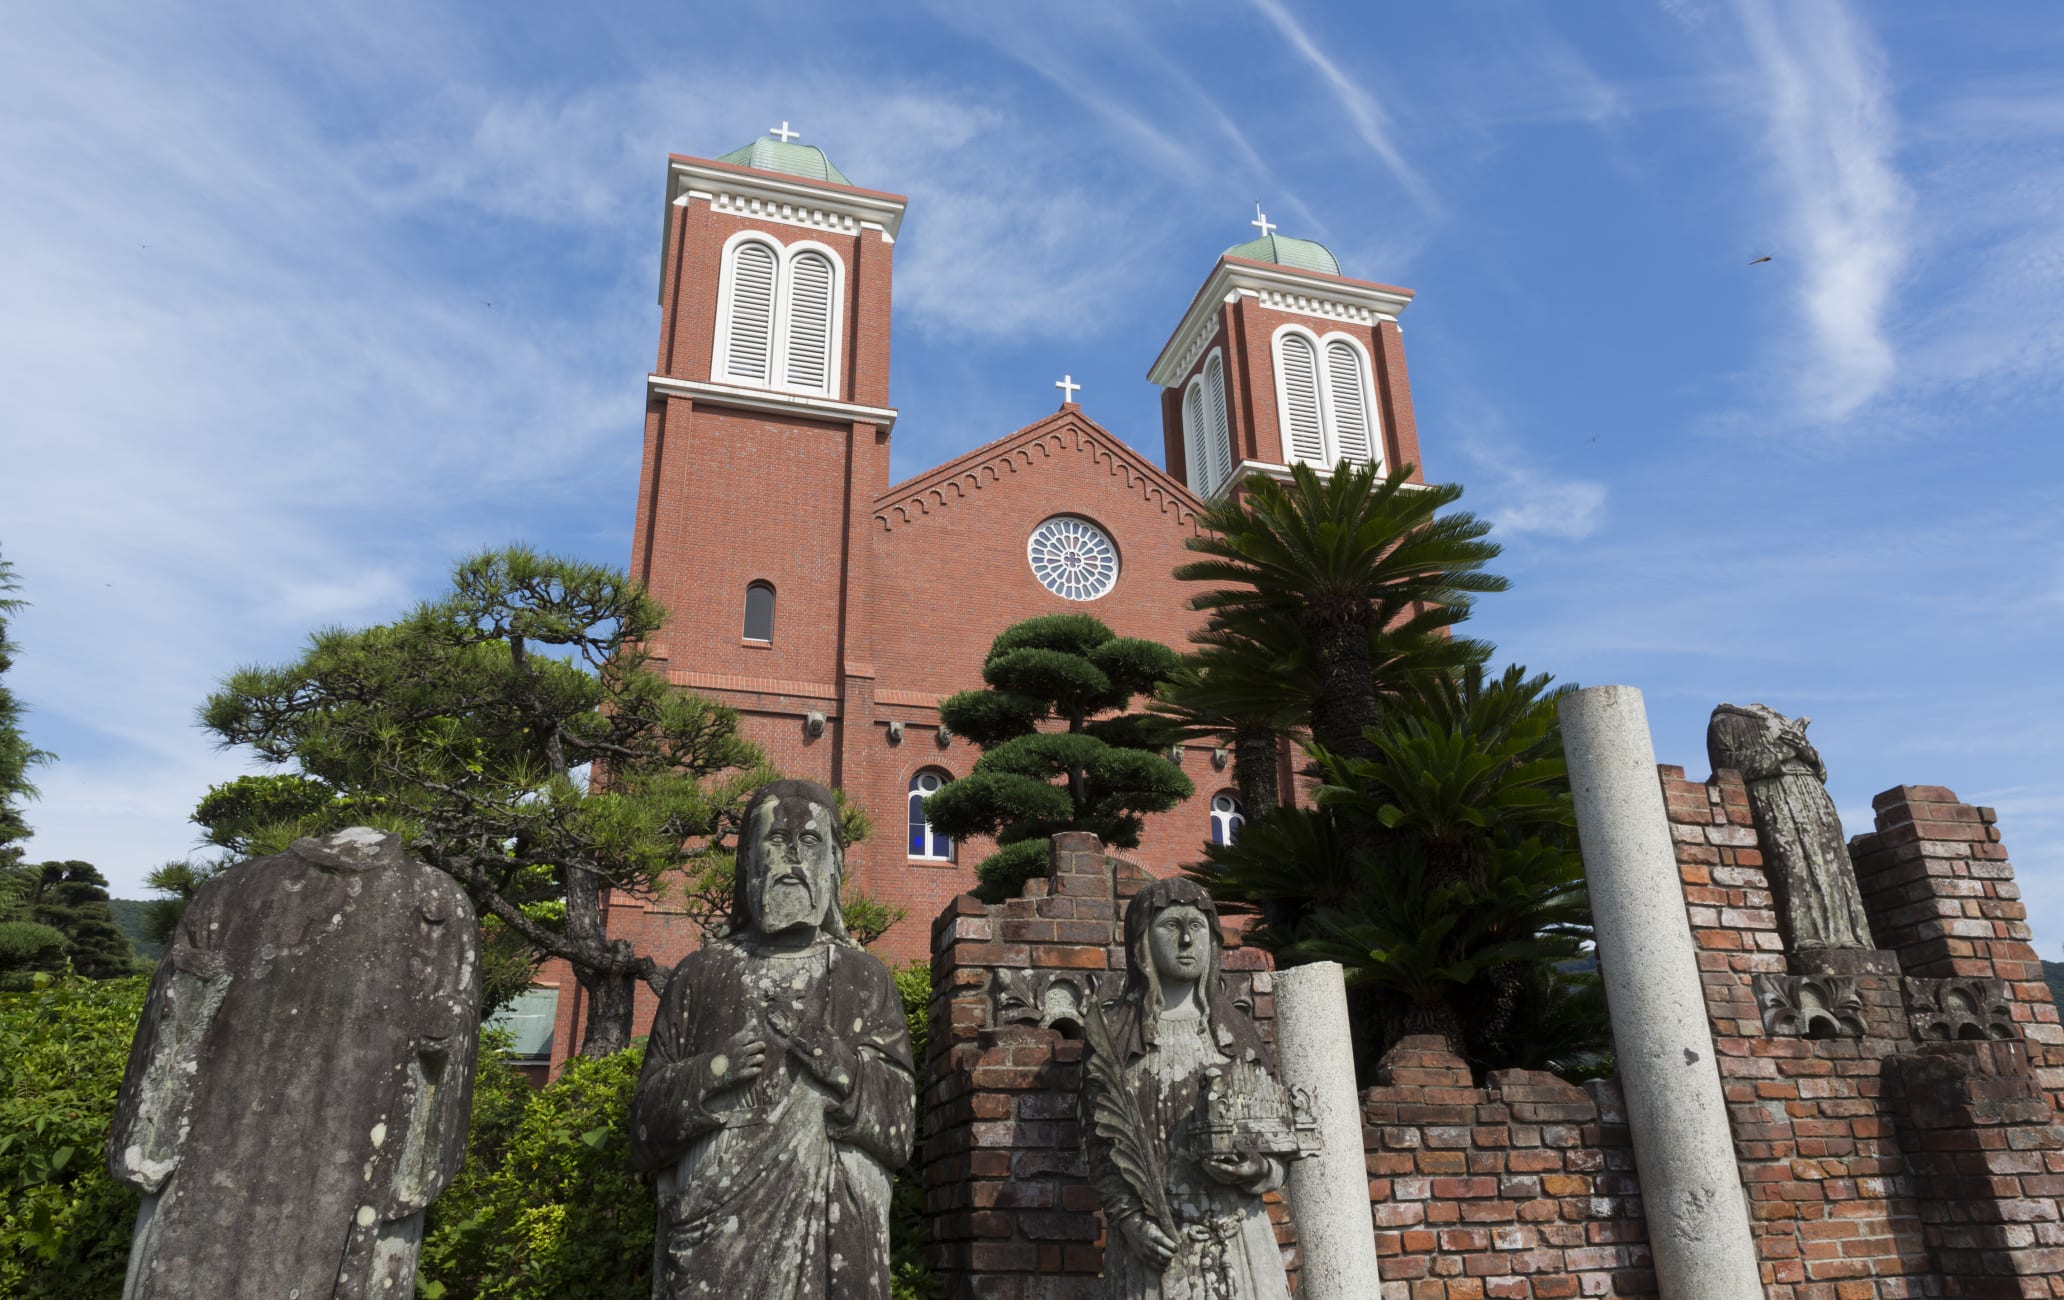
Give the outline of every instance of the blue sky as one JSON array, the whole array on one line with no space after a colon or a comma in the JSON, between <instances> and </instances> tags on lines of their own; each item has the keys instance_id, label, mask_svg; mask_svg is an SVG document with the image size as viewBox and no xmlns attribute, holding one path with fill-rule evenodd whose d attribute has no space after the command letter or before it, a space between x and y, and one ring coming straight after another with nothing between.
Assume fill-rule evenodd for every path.
<instances>
[{"instance_id":1,"label":"blue sky","mask_svg":"<svg viewBox=\"0 0 2064 1300\"><path fill-rule=\"evenodd\" d=\"M2064 691L2055 668L2064 620L2064 392L2064 8L1760 0L1322 6L1297 0L903 5L548 6L28 4L0 48L0 543L35 605L15 625L32 738L62 757L42 773L31 857L87 857L132 896L145 870L193 846L186 815L205 787L242 769L192 726L194 707L230 668L287 658L315 625L379 622L438 589L452 559L513 538L620 565L627 559L645 374L656 346L655 263L665 153L719 154L786 118L859 183L911 196L896 266L895 472L908 475L1048 413L1068 371L1089 414L1159 460L1158 397L1142 376L1219 251L1245 238L1257 199L1286 233L1324 240L1350 274L1418 289L1404 323L1426 466L1497 522L1514 591L1483 603L1476 630L1534 669L1646 691L1661 759L1704 773L1703 720L1720 699L1809 713L1849 829L1867 828L1869 796L1898 782L1943 784L1998 809L2047 957L2064 956Z\"/></svg>"}]
</instances>

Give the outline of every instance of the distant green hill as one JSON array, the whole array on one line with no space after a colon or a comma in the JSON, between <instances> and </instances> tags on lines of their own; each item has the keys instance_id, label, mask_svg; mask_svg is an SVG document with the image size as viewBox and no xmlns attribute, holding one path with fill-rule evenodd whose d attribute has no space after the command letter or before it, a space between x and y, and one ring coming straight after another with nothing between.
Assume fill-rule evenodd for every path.
<instances>
[{"instance_id":1,"label":"distant green hill","mask_svg":"<svg viewBox=\"0 0 2064 1300\"><path fill-rule=\"evenodd\" d=\"M112 899L109 904L116 926L128 940L132 948L140 958L154 962L163 956L162 945L150 941L146 936L145 923L152 903L148 901Z\"/></svg>"},{"instance_id":2,"label":"distant green hill","mask_svg":"<svg viewBox=\"0 0 2064 1300\"><path fill-rule=\"evenodd\" d=\"M2045 961L2042 963L2046 981L2052 992L2053 998L2060 1007L2064 1007L2064 962Z\"/></svg>"}]
</instances>

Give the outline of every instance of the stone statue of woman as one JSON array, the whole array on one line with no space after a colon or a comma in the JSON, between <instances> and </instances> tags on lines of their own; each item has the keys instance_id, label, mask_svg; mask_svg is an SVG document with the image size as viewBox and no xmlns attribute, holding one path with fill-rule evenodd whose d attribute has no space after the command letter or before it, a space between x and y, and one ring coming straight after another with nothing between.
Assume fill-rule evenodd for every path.
<instances>
[{"instance_id":1,"label":"stone statue of woman","mask_svg":"<svg viewBox=\"0 0 2064 1300\"><path fill-rule=\"evenodd\" d=\"M1286 1273L1261 1197L1284 1182L1290 1099L1267 1069L1265 1049L1251 1020L1234 1003L1220 981L1221 932L1216 908L1201 885L1172 878L1149 883L1129 904L1124 923L1129 968L1119 997L1088 1009L1081 1117L1085 1162L1106 1217L1105 1295L1119 1300L1289 1300Z\"/></svg>"}]
</instances>

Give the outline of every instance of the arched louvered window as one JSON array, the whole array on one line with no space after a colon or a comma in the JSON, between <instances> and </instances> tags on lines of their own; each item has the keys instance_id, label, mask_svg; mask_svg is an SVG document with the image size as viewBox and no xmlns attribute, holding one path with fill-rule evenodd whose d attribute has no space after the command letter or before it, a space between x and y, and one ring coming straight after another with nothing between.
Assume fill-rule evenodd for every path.
<instances>
[{"instance_id":1,"label":"arched louvered window","mask_svg":"<svg viewBox=\"0 0 2064 1300\"><path fill-rule=\"evenodd\" d=\"M1329 469L1343 461L1356 464L1381 463L1380 434L1369 381L1370 371L1366 352L1346 335L1335 333L1321 341L1299 327L1284 327L1275 337L1279 414L1287 460Z\"/></svg>"},{"instance_id":2,"label":"arched louvered window","mask_svg":"<svg viewBox=\"0 0 2064 1300\"><path fill-rule=\"evenodd\" d=\"M1347 340L1335 338L1325 344L1327 397L1333 445L1329 454L1335 463L1344 460L1361 465L1374 460L1374 451L1366 369L1361 351Z\"/></svg>"},{"instance_id":3,"label":"arched louvered window","mask_svg":"<svg viewBox=\"0 0 2064 1300\"><path fill-rule=\"evenodd\" d=\"M1208 495L1213 488L1207 444L1207 423L1204 411L1205 394L1203 381L1200 377L1192 380L1185 395L1183 416L1189 485L1200 496Z\"/></svg>"},{"instance_id":4,"label":"arched louvered window","mask_svg":"<svg viewBox=\"0 0 2064 1300\"><path fill-rule=\"evenodd\" d=\"M814 393L829 393L832 370L835 276L831 260L820 252L805 249L794 255L788 263L784 299L783 387Z\"/></svg>"},{"instance_id":5,"label":"arched louvered window","mask_svg":"<svg viewBox=\"0 0 2064 1300\"><path fill-rule=\"evenodd\" d=\"M776 594L773 585L763 581L754 581L746 590L742 636L747 640L771 643L776 603Z\"/></svg>"},{"instance_id":6,"label":"arched louvered window","mask_svg":"<svg viewBox=\"0 0 2064 1300\"><path fill-rule=\"evenodd\" d=\"M1215 351L1207 361L1204 373L1205 405L1209 423L1208 439L1211 469L1211 485L1214 490L1225 482L1230 475L1233 461L1226 399L1223 357Z\"/></svg>"},{"instance_id":7,"label":"arched louvered window","mask_svg":"<svg viewBox=\"0 0 2064 1300\"><path fill-rule=\"evenodd\" d=\"M1330 466L1322 422L1322 403L1316 351L1311 339L1302 333L1286 332L1277 336L1275 352L1279 397L1279 413L1285 449L1289 460L1324 467Z\"/></svg>"},{"instance_id":8,"label":"arched louvered window","mask_svg":"<svg viewBox=\"0 0 2064 1300\"><path fill-rule=\"evenodd\" d=\"M722 295L724 309L719 324L723 355L719 366L722 379L761 384L771 383L775 327L776 290L779 258L772 245L756 240L746 240L734 245L727 260Z\"/></svg>"}]
</instances>

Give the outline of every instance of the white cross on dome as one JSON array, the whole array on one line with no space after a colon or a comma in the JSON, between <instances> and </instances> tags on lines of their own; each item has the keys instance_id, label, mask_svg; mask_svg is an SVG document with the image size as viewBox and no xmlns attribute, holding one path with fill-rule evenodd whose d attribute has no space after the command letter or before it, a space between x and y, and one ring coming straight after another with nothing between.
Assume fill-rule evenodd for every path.
<instances>
[{"instance_id":1,"label":"white cross on dome","mask_svg":"<svg viewBox=\"0 0 2064 1300\"><path fill-rule=\"evenodd\" d=\"M786 143L798 138L801 133L791 130L788 120L784 119L778 129L770 129L769 134Z\"/></svg>"},{"instance_id":2,"label":"white cross on dome","mask_svg":"<svg viewBox=\"0 0 2064 1300\"><path fill-rule=\"evenodd\" d=\"M1275 223L1269 222L1262 210L1261 206L1257 200L1256 207L1257 218L1248 224L1259 228L1263 237L1269 236L1276 227Z\"/></svg>"}]
</instances>

